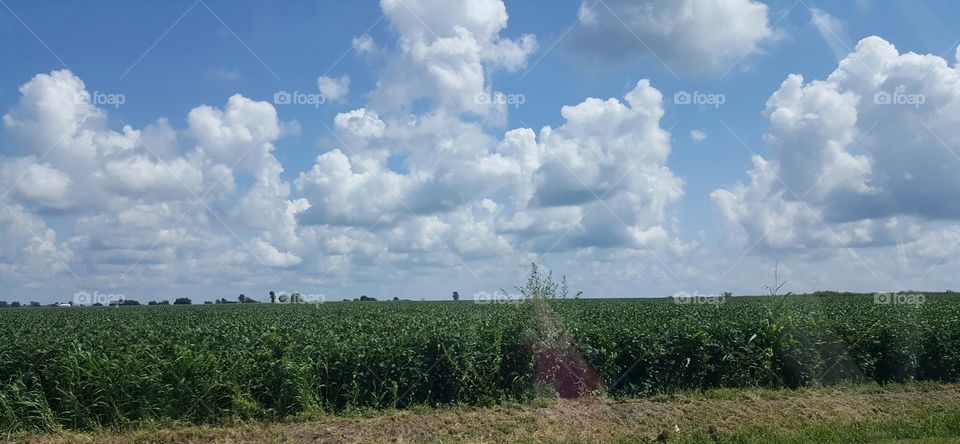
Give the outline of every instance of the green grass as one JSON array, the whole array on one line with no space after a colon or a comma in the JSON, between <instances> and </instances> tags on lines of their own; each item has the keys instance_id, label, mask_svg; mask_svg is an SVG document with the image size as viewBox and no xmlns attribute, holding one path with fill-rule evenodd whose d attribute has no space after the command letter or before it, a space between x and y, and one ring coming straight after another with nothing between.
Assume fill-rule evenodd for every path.
<instances>
[{"instance_id":1,"label":"green grass","mask_svg":"<svg viewBox=\"0 0 960 444\"><path fill-rule=\"evenodd\" d=\"M812 442L843 444L857 442L897 442L907 440L921 440L921 442L960 442L960 412L956 411L946 413L926 409L901 418L890 418L845 422L832 422L804 427L794 430L774 426L746 428L723 436L718 440L714 440L708 433L674 440L679 443L729 442L734 443L795 443L799 444Z\"/></svg>"}]
</instances>

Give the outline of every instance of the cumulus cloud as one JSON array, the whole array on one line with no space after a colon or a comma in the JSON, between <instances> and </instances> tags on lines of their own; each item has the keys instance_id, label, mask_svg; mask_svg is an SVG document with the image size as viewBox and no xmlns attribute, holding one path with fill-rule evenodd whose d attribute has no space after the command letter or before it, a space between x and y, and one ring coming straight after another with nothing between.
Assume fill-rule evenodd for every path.
<instances>
[{"instance_id":1,"label":"cumulus cloud","mask_svg":"<svg viewBox=\"0 0 960 444\"><path fill-rule=\"evenodd\" d=\"M725 1L703 0L608 0L598 3L586 0L581 5L578 14L580 22L571 37L572 48L586 57L598 57L608 61L622 61L628 56L644 56L661 61L672 71L693 74L724 73L743 57L759 52L758 45L773 35L768 18L768 6L755 0L731 0Z\"/></svg>"},{"instance_id":2,"label":"cumulus cloud","mask_svg":"<svg viewBox=\"0 0 960 444\"><path fill-rule=\"evenodd\" d=\"M538 46L534 36L503 37L508 17L502 1L382 0L381 5L396 36L396 43L379 45L366 35L355 42L359 52L382 54L383 73L366 104L332 118L333 142L308 166L282 164L275 153L291 125L281 122L272 104L235 94L219 104L200 104L187 113L185 128L173 127L180 118L160 118L142 128L110 128L107 111L80 99L87 89L77 76L67 70L38 75L21 86L21 101L4 115L4 126L17 142L13 156L0 160L0 184L11 190L0 202L12 209L0 215L0 229L7 232L0 268L29 282L26 264L64 272L74 268L88 288L119 286L211 288L226 281L246 285L275 285L277 281L375 283L408 280L419 271L457 268L472 279L496 274L506 261L521 268L539 252L570 252L590 260L643 259L652 254L684 255L693 247L679 239L674 206L683 194L683 181L667 168L671 135L660 126L664 111L661 93L644 79L622 97L584 99L558 110L563 122L556 127L503 129L507 106L479 99L494 93L490 72L520 70ZM348 76L318 79L318 88L332 100L348 94ZM46 214L64 217L47 227ZM24 225L38 235L24 235Z\"/></svg>"},{"instance_id":3,"label":"cumulus cloud","mask_svg":"<svg viewBox=\"0 0 960 444\"><path fill-rule=\"evenodd\" d=\"M940 56L900 53L894 46L879 37L864 38L825 80L805 81L801 75L790 75L769 99L764 114L771 122L765 138L774 159L754 158L749 183L717 190L710 195L725 218L746 239L760 241L771 247L794 247L881 245L914 241L919 230L904 229L907 225L937 220L957 220L960 216L960 203L941 190L958 189L960 179L948 165L955 165L960 147L960 134L952 120L960 108L960 72Z\"/></svg>"},{"instance_id":4,"label":"cumulus cloud","mask_svg":"<svg viewBox=\"0 0 960 444\"><path fill-rule=\"evenodd\" d=\"M385 57L386 70L365 107L339 114L334 118L335 147L317 157L314 165L295 180L296 190L310 206L296 217L309 236L325 239L317 246L330 256L320 261L333 270L350 269L356 279L359 265L416 263L421 266L449 263L451 254L465 262L513 254L519 259L532 252L557 252L619 249L689 251L689 245L678 241L673 206L682 196L683 182L665 166L670 152L670 134L659 126L663 115L662 94L644 79L622 98L589 98L560 110L564 123L556 128L496 130L507 109L476 100L475 95L494 91L487 73L492 69L519 69L536 44L532 35L509 41L499 36L508 20L501 1L455 3L422 1L409 4L412 13L397 2L385 1L381 4L398 36L397 48ZM416 101L426 106L410 107Z\"/></svg>"},{"instance_id":5,"label":"cumulus cloud","mask_svg":"<svg viewBox=\"0 0 960 444\"><path fill-rule=\"evenodd\" d=\"M20 87L21 101L3 116L4 125L16 143L11 157L0 159L0 183L6 191L0 198L0 227L19 239L17 244L3 245L5 279L27 281L35 274L26 267L74 274L87 286L113 287L128 279L135 282L169 282L170 276L191 276L185 280L221 279L257 262L280 268L295 265L298 255L275 247L297 245L295 215L307 207L304 200L288 199L290 186L278 178L283 171L271 153L282 127L271 104L234 95L223 109L202 105L189 112L187 129L176 131L164 117L138 130L126 125L119 132L109 128L106 111L90 103L84 83L68 69L35 76ZM70 224L70 238L63 238L45 224L44 215L57 214ZM242 252L236 245L245 242L235 232L242 227L259 230L258 241ZM244 195L237 196L236 174L251 174L258 180ZM267 213L268 224L250 215L254 210ZM266 259L254 261L261 253Z\"/></svg>"},{"instance_id":6,"label":"cumulus cloud","mask_svg":"<svg viewBox=\"0 0 960 444\"><path fill-rule=\"evenodd\" d=\"M301 258L290 252L282 252L272 245L259 238L255 238L247 245L254 256L262 261L267 265L273 267L290 267L298 265L302 262Z\"/></svg>"},{"instance_id":7,"label":"cumulus cloud","mask_svg":"<svg viewBox=\"0 0 960 444\"><path fill-rule=\"evenodd\" d=\"M590 98L577 105L564 107L561 112L566 122L556 129L546 127L540 131L540 142L544 156L532 177L535 188L529 207L546 208L587 206L599 201L601 206L593 211L582 210L569 242L574 246L640 246L651 245L667 240L666 232L660 224L665 222L669 205L682 197L682 181L674 176L665 165L670 149L669 134L658 126L663 115L662 94L643 79L625 97L625 103L613 98L605 100Z\"/></svg>"},{"instance_id":8,"label":"cumulus cloud","mask_svg":"<svg viewBox=\"0 0 960 444\"><path fill-rule=\"evenodd\" d=\"M393 172L376 161L361 162L355 166L345 153L339 150L334 150L318 156L312 169L306 173L301 173L296 182L297 190L308 198L311 207L301 218L302 223L353 225L370 225L385 217L389 223L398 210L404 210L399 199L404 196L415 183L416 179Z\"/></svg>"},{"instance_id":9,"label":"cumulus cloud","mask_svg":"<svg viewBox=\"0 0 960 444\"><path fill-rule=\"evenodd\" d=\"M526 34L515 40L500 37L500 32L506 27L508 17L505 6L501 0L466 1L418 0L413 1L381 0L381 6L398 36L397 51L389 59L384 73L376 90L371 93L374 107L383 113L407 113L414 102L423 99L430 99L449 113L456 114L467 112L486 117L504 114L505 105L494 106L477 99L479 95L491 93L485 74L487 70L499 68L515 71L525 66L529 55L538 47L534 36Z\"/></svg>"},{"instance_id":10,"label":"cumulus cloud","mask_svg":"<svg viewBox=\"0 0 960 444\"><path fill-rule=\"evenodd\" d=\"M280 136L281 128L274 106L264 101L255 101L237 94L230 97L224 109L203 105L192 109L188 114L189 134L198 141L197 149L202 150L205 155L214 161L244 170L255 171L260 167L273 147L272 142Z\"/></svg>"},{"instance_id":11,"label":"cumulus cloud","mask_svg":"<svg viewBox=\"0 0 960 444\"><path fill-rule=\"evenodd\" d=\"M383 136L386 126L385 122L380 119L376 111L359 108L346 113L340 113L335 117L334 122L335 127L341 136L355 140L359 139L362 143L370 139L375 139Z\"/></svg>"},{"instance_id":12,"label":"cumulus cloud","mask_svg":"<svg viewBox=\"0 0 960 444\"><path fill-rule=\"evenodd\" d=\"M0 270L8 284L30 285L32 281L50 279L57 276L72 280L73 272L68 265L74 257L73 251L57 239L56 232L47 226L44 220L18 205L9 206L4 204L0 209Z\"/></svg>"}]
</instances>

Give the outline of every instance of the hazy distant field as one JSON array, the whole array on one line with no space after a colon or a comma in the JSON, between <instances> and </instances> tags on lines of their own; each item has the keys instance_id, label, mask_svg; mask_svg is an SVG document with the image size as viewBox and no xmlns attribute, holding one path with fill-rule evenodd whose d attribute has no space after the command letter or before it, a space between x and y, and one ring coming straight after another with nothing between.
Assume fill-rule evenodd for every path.
<instances>
[{"instance_id":1,"label":"hazy distant field","mask_svg":"<svg viewBox=\"0 0 960 444\"><path fill-rule=\"evenodd\" d=\"M508 401L525 401L555 393L572 398L589 393L629 396L724 387L797 387L841 382L960 381L960 302L956 294L925 294L922 303L877 303L872 295L828 295L767 298L688 299L609 300L591 299L477 304L472 302L346 302L292 305L251 304L233 305L71 308L25 308L0 310L0 432L47 432L61 427L86 430L150 421L166 422L217 423L237 419L272 419L319 412L450 404L487 405Z\"/></svg>"}]
</instances>

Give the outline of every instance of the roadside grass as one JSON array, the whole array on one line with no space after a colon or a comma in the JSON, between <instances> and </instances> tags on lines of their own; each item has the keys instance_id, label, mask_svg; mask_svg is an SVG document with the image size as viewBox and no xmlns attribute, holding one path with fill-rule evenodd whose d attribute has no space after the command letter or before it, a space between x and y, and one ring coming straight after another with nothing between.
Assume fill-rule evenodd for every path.
<instances>
[{"instance_id":1,"label":"roadside grass","mask_svg":"<svg viewBox=\"0 0 960 444\"><path fill-rule=\"evenodd\" d=\"M960 384L913 383L890 385L845 385L794 390L745 389L722 389L643 398L613 398L598 396L572 400L544 397L528 403L509 403L488 407L455 406L438 408L425 406L404 410L378 411L353 411L343 415L304 415L280 422L250 422L219 426L192 426L181 424L142 423L125 430L116 429L85 433L64 432L37 436L22 435L5 437L12 442L46 443L219 442L552 442L588 443L597 442L757 443L940 442L960 442Z\"/></svg>"},{"instance_id":2,"label":"roadside grass","mask_svg":"<svg viewBox=\"0 0 960 444\"><path fill-rule=\"evenodd\" d=\"M670 442L687 443L724 442L749 443L811 443L896 442L920 442L938 443L949 442L960 443L960 410L954 410L947 413L930 410L919 410L901 418L874 419L854 422L844 422L840 421L813 425L791 430L781 426L749 427L724 435L718 439L708 433L699 432L689 437L680 437Z\"/></svg>"}]
</instances>

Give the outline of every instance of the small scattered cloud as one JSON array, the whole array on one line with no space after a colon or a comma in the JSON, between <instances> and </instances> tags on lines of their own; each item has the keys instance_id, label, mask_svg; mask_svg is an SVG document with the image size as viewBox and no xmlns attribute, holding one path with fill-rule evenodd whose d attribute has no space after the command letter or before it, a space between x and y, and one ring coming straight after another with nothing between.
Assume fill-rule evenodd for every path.
<instances>
[{"instance_id":1,"label":"small scattered cloud","mask_svg":"<svg viewBox=\"0 0 960 444\"><path fill-rule=\"evenodd\" d=\"M242 78L242 74L239 70L233 69L218 68L214 68L207 71L207 76L211 78L216 80L227 81L237 81Z\"/></svg>"},{"instance_id":2,"label":"small scattered cloud","mask_svg":"<svg viewBox=\"0 0 960 444\"><path fill-rule=\"evenodd\" d=\"M322 76L317 79L318 87L321 93L327 100L335 102L341 100L349 94L350 77L345 75L343 77L337 78Z\"/></svg>"},{"instance_id":3,"label":"small scattered cloud","mask_svg":"<svg viewBox=\"0 0 960 444\"><path fill-rule=\"evenodd\" d=\"M707 133L703 131L698 129L690 130L690 136L691 140L697 143L701 142L707 139Z\"/></svg>"},{"instance_id":4,"label":"small scattered cloud","mask_svg":"<svg viewBox=\"0 0 960 444\"><path fill-rule=\"evenodd\" d=\"M377 53L379 50L371 35L365 34L364 35L352 38L352 46L355 51L362 56L371 55Z\"/></svg>"}]
</instances>

